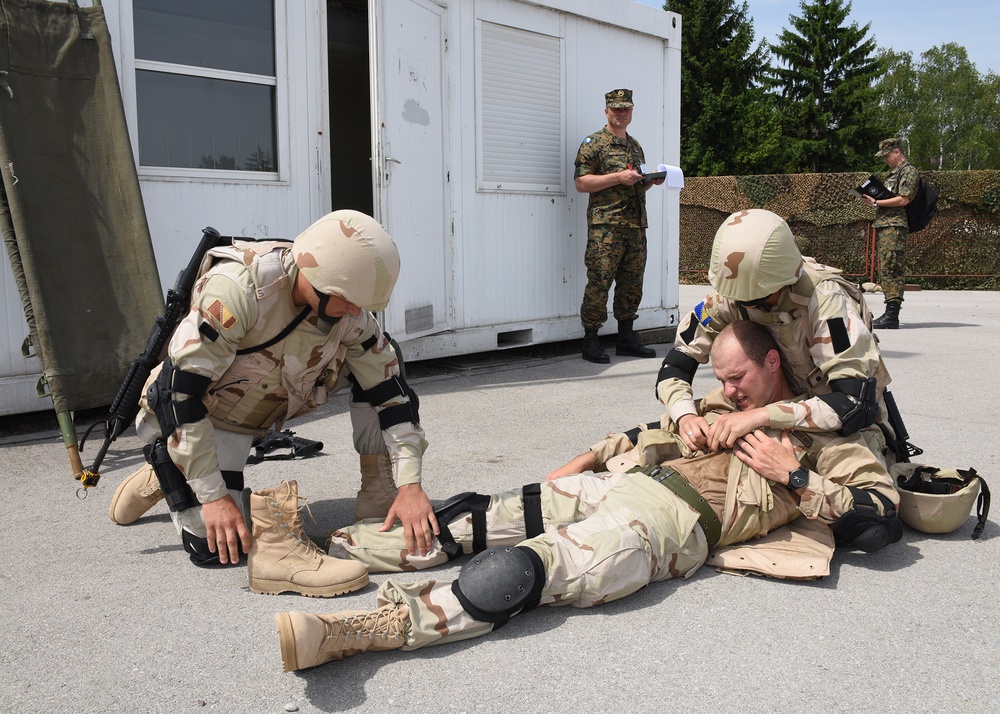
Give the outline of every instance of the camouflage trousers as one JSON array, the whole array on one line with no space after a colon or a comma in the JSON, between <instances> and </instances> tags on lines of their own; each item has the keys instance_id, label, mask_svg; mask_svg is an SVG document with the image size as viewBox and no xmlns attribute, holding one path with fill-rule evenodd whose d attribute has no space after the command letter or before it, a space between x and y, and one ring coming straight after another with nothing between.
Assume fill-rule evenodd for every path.
<instances>
[{"instance_id":1,"label":"camouflage trousers","mask_svg":"<svg viewBox=\"0 0 1000 714\"><path fill-rule=\"evenodd\" d=\"M599 329L607 320L607 305L612 283L614 283L613 315L617 321L635 320L642 297L643 280L647 256L645 229L602 224L589 227L585 259L588 280L581 306L581 321L585 329Z\"/></svg>"},{"instance_id":2,"label":"camouflage trousers","mask_svg":"<svg viewBox=\"0 0 1000 714\"><path fill-rule=\"evenodd\" d=\"M906 271L905 260L905 253L908 231L907 227L893 226L876 228L876 244L879 263L879 282L883 290L885 302L897 301L902 302L903 298Z\"/></svg>"},{"instance_id":3,"label":"camouflage trousers","mask_svg":"<svg viewBox=\"0 0 1000 714\"><path fill-rule=\"evenodd\" d=\"M520 488L493 496L486 513L488 547L517 544L535 550L544 565L546 579L539 604L588 607L620 599L637 591L652 582L691 575L707 559L708 545L696 512L670 490L640 473L585 475L569 476L541 484L541 507L545 533L525 541L524 513ZM494 625L475 620L465 612L451 589L451 581L402 582L390 578L378 590L378 606L392 603L408 605L410 620L404 650L484 635L492 630ZM437 541L427 556L408 556L403 543L403 530L398 526L384 534L377 531L381 521L368 519L335 533L329 550L332 556L354 558L366 564L372 572L421 569L448 562ZM471 553L472 534L471 515L463 513L448 526L465 553Z\"/></svg>"}]
</instances>

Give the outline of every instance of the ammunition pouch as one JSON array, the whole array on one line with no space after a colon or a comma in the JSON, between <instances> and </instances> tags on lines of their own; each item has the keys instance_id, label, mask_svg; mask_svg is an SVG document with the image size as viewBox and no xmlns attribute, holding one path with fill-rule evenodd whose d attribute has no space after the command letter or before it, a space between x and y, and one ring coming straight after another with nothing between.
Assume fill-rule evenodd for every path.
<instances>
[{"instance_id":1,"label":"ammunition pouch","mask_svg":"<svg viewBox=\"0 0 1000 714\"><path fill-rule=\"evenodd\" d=\"M465 611L477 621L492 623L496 630L506 623L512 615L534 608L538 605L545 582L544 566L539 555L529 548L521 546L508 546L488 550L478 555L462 568L458 578L452 584L452 591Z\"/></svg>"},{"instance_id":2,"label":"ammunition pouch","mask_svg":"<svg viewBox=\"0 0 1000 714\"><path fill-rule=\"evenodd\" d=\"M210 378L190 372L186 372L174 366L168 357L164 362L160 373L146 391L147 404L154 411L163 437L169 437L178 426L199 421L207 416L207 409L202 401L210 383ZM187 400L174 400L174 394L189 396Z\"/></svg>"},{"instance_id":3,"label":"ammunition pouch","mask_svg":"<svg viewBox=\"0 0 1000 714\"><path fill-rule=\"evenodd\" d=\"M854 487L848 487L854 497L854 508L842 516L831 525L833 532L842 543L867 553L874 552L900 540L902 533L902 526L895 508L885 496L875 491L869 491ZM879 515L872 496L879 498L885 515Z\"/></svg>"},{"instance_id":4,"label":"ammunition pouch","mask_svg":"<svg viewBox=\"0 0 1000 714\"><path fill-rule=\"evenodd\" d=\"M877 384L876 378L872 377L867 379L847 378L830 381L831 393L819 396L819 398L834 410L842 421L842 427L837 433L842 436L848 436L875 423L880 414L880 407L878 403Z\"/></svg>"}]
</instances>

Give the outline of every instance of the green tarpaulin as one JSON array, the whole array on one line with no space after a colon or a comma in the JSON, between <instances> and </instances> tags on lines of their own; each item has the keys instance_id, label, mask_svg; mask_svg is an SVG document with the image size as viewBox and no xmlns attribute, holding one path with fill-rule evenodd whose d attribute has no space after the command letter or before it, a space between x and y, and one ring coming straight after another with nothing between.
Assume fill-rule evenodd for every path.
<instances>
[{"instance_id":1,"label":"green tarpaulin","mask_svg":"<svg viewBox=\"0 0 1000 714\"><path fill-rule=\"evenodd\" d=\"M34 0L0 0L0 228L22 299L31 341L57 414L111 404L131 360L140 353L163 300L126 125L108 29L101 8Z\"/></svg>"}]
</instances>

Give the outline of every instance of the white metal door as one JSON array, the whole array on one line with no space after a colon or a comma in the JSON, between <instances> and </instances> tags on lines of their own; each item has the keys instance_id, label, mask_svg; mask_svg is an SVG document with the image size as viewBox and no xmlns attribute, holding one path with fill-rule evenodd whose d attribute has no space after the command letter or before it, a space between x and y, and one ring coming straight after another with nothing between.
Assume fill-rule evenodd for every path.
<instances>
[{"instance_id":1,"label":"white metal door","mask_svg":"<svg viewBox=\"0 0 1000 714\"><path fill-rule=\"evenodd\" d=\"M450 251L451 242L446 131L447 119L444 72L446 8L425 0L371 0L375 43L373 48L376 83L374 117L376 156L376 205L382 221L394 238L401 253L402 272L385 315L385 328L399 341L449 330L452 326Z\"/></svg>"}]
</instances>

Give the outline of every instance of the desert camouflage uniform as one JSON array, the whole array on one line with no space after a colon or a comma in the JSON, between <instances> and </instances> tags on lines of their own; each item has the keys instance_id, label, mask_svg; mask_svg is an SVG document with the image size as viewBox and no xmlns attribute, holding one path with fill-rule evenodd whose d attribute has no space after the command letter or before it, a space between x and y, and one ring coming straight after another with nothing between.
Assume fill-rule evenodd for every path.
<instances>
[{"instance_id":1,"label":"desert camouflage uniform","mask_svg":"<svg viewBox=\"0 0 1000 714\"><path fill-rule=\"evenodd\" d=\"M673 348L702 364L707 364L714 339L729 323L746 319L765 326L775 338L781 350L783 371L793 391L807 395L809 399L791 404L772 404L767 407L772 428L824 432L840 430L842 423L837 413L816 395L830 394L829 382L839 379L876 377L883 413L877 424L862 431L874 454L885 454L886 447L882 429L889 431L887 412L881 394L891 380L871 330L872 317L857 286L841 278L840 271L805 258L798 282L782 289L778 303L768 311L740 305L713 292L681 320ZM679 378L666 378L657 385L657 394L675 424L684 415L697 413L690 384Z\"/></svg>"},{"instance_id":2,"label":"desert camouflage uniform","mask_svg":"<svg viewBox=\"0 0 1000 714\"><path fill-rule=\"evenodd\" d=\"M886 207L878 206L872 225L876 232L876 241L879 264L879 282L883 289L885 301L903 301L905 274L905 250L908 237L908 224L905 207ZM918 170L909 161L904 161L889 174L885 184L886 188L898 195L908 197L911 201L915 199L918 191L920 178Z\"/></svg>"},{"instance_id":3,"label":"desert camouflage uniform","mask_svg":"<svg viewBox=\"0 0 1000 714\"><path fill-rule=\"evenodd\" d=\"M612 435L593 447L600 468L621 455L613 473L572 475L543 483L540 496L545 534L526 540L521 488L493 496L486 514L488 547L518 544L534 550L544 562L546 578L540 604L588 607L622 598L652 582L691 575L706 560L710 547L740 543L758 538L800 516L829 525L853 507L853 497L846 485L880 491L895 505L899 502L888 473L860 438L796 432L792 438L797 457L810 471L808 484L796 496L785 487L766 480L729 452L704 455L689 453L674 431L644 426L636 435ZM492 625L473 619L463 610L446 581L400 582L390 579L379 589L378 604L407 604L410 621L404 650L482 635L492 630ZM379 522L365 521L333 534L330 554L362 561L374 572L424 569L448 561L437 540L428 556L408 556L398 527L386 533L378 533ZM712 508L723 527L718 543L708 544L695 510L664 486L628 468L661 462L686 478ZM448 526L465 553L471 552L473 518L465 513ZM717 389L698 405L707 418L734 408ZM770 430L770 437L778 439L779 432Z\"/></svg>"},{"instance_id":4,"label":"desert camouflage uniform","mask_svg":"<svg viewBox=\"0 0 1000 714\"><path fill-rule=\"evenodd\" d=\"M588 241L585 253L588 280L581 307L581 319L585 329L599 329L607 319L607 300L613 282L615 286L613 313L617 321L635 320L642 295L642 286L647 254L645 231L647 225L644 184L640 182L632 186L613 186L589 195L587 218L588 226ZM624 170L630 165L637 170L645 161L641 144L628 134L625 140L618 139L605 127L600 131L587 137L579 148L575 163L575 178L590 174L603 175Z\"/></svg>"},{"instance_id":5,"label":"desert camouflage uniform","mask_svg":"<svg viewBox=\"0 0 1000 714\"><path fill-rule=\"evenodd\" d=\"M211 250L193 291L191 310L175 331L168 345L168 356L175 367L211 378L204 400L209 417L179 426L168 442L168 452L201 503L217 500L227 493L219 463L216 437L218 432L263 436L271 425L279 429L286 419L306 414L325 402L328 395L348 385L347 374L352 373L361 389L368 389L399 373L398 359L374 315L367 311L342 317L331 326L311 312L285 338L267 348L240 355L236 351L265 344L284 330L304 308L293 303L292 290L298 270L286 242L240 242ZM409 399L398 396L373 410L368 404L352 405L356 445L361 453L381 453L383 437L395 464L398 485L420 482L422 454L427 445L420 425L409 421L380 432L376 412ZM160 430L143 396L140 420ZM355 408L368 412L369 417L355 418ZM159 375L155 370L147 385Z\"/></svg>"}]
</instances>

